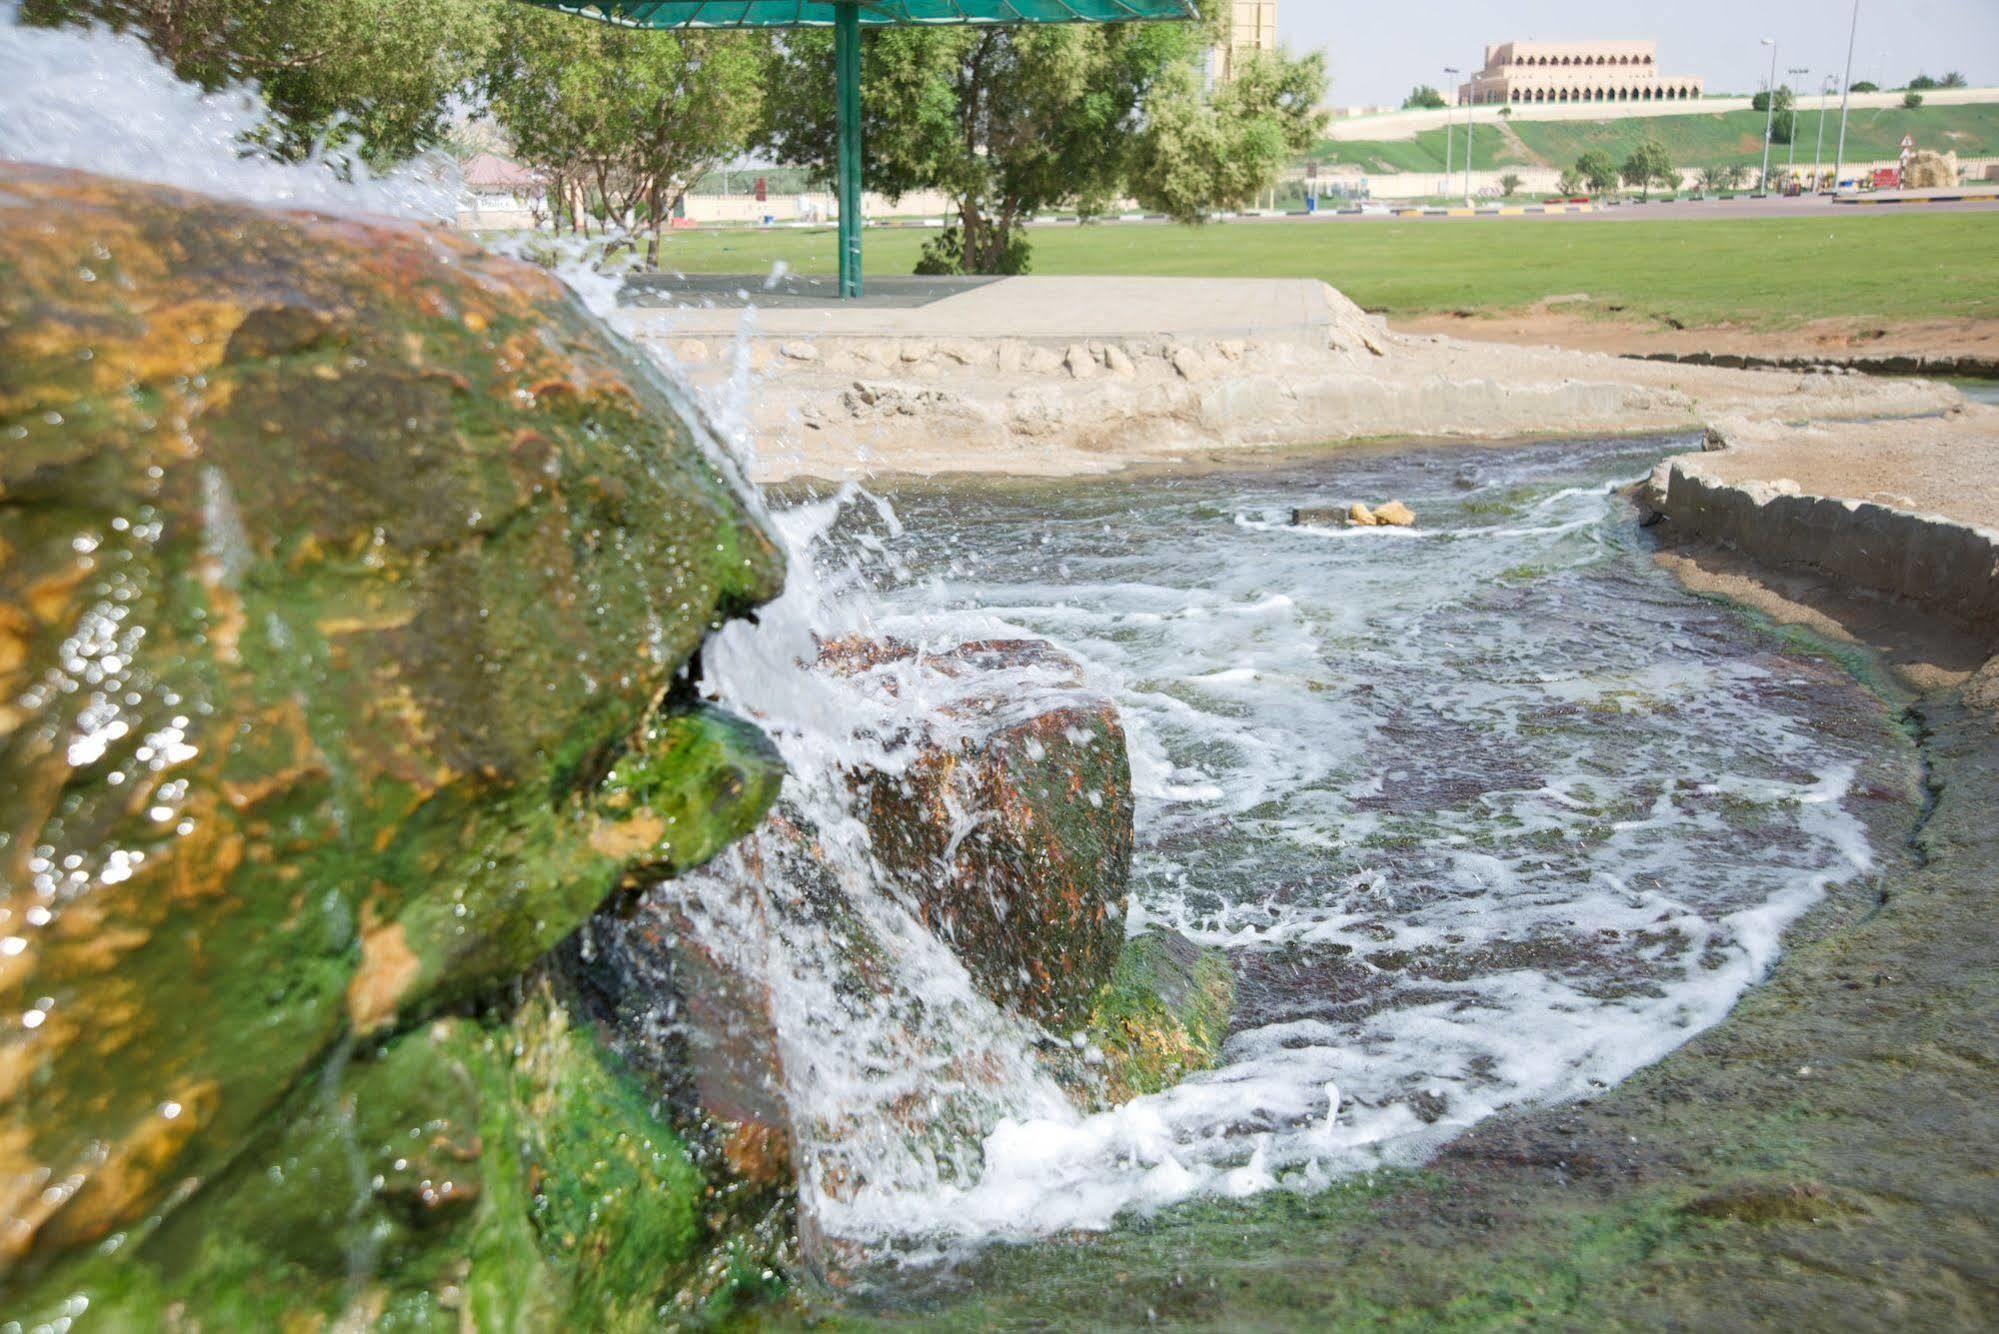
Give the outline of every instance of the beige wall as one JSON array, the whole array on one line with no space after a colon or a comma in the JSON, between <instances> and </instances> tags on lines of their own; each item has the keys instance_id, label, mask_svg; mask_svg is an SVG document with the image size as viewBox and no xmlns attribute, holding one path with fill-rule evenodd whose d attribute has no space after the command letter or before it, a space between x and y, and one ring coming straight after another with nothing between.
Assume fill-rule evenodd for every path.
<instances>
[{"instance_id":1,"label":"beige wall","mask_svg":"<svg viewBox=\"0 0 1999 1334\"><path fill-rule=\"evenodd\" d=\"M1211 69L1218 80L1225 81L1233 76L1235 59L1238 52L1261 50L1274 51L1277 46L1277 0L1231 0L1231 29L1229 42L1211 52Z\"/></svg>"}]
</instances>

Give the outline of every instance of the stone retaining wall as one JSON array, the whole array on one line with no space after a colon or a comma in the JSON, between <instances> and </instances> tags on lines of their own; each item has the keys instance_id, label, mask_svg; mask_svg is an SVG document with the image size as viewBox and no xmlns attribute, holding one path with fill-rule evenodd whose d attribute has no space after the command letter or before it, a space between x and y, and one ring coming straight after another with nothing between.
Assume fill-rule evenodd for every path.
<instances>
[{"instance_id":1,"label":"stone retaining wall","mask_svg":"<svg viewBox=\"0 0 1999 1334\"><path fill-rule=\"evenodd\" d=\"M1992 652L1999 652L1999 532L1932 514L1915 513L1867 501L1807 495L1766 482L1726 483L1705 474L1696 455L1663 462L1648 487L1648 501L1684 533L1727 544L1767 566L1815 571L1851 587L1903 598L1981 638ZM1710 448L1728 448L1725 438L1711 434Z\"/></svg>"}]
</instances>

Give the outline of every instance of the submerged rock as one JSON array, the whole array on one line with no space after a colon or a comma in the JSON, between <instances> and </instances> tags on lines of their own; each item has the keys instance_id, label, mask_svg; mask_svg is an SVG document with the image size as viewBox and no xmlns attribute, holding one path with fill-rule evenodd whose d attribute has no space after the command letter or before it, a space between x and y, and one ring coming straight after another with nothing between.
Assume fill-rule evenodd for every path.
<instances>
[{"instance_id":1,"label":"submerged rock","mask_svg":"<svg viewBox=\"0 0 1999 1334\"><path fill-rule=\"evenodd\" d=\"M346 1035L386 1035L518 975L635 873L658 877L694 865L755 824L776 791L781 766L756 729L682 703L683 668L711 628L778 591L780 552L675 392L599 327L553 279L447 234L392 223L275 212L76 173L6 164L0 173L0 772L0 937L0 1261L20 1276L162 1215L288 1124ZM410 1188L395 1205L414 1217L465 1206ZM440 1143L465 1149L462 1112Z\"/></svg>"}]
</instances>

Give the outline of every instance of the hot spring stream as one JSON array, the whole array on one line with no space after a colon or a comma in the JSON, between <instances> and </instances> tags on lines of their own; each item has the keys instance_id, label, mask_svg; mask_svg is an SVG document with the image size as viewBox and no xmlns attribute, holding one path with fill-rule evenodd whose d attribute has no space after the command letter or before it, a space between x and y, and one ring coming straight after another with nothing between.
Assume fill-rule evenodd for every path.
<instances>
[{"instance_id":1,"label":"hot spring stream","mask_svg":"<svg viewBox=\"0 0 1999 1334\"><path fill-rule=\"evenodd\" d=\"M1717 1021L1773 961L1782 932L1833 883L1870 868L1868 837L1850 805L1902 745L1877 704L1831 662L1785 648L1732 612L1688 595L1651 562L1652 544L1616 491L1682 440L1350 453L1269 470L1085 483L917 486L885 500L848 488L781 514L795 547L793 587L757 629L731 627L708 660L723 696L774 730L804 794L831 762L824 738L843 708L812 675L785 669L803 631L884 633L929 646L1028 633L1073 651L1124 712L1139 799L1130 931L1158 922L1230 953L1240 999L1221 1067L1103 1114L1079 1115L1027 1054L1032 1038L971 992L957 966L885 899L859 892L882 931L906 942L898 1003L850 1006L830 984L824 923L767 900L760 957L779 995L794 1113L808 1126L804 1198L829 1234L916 1258L972 1241L1108 1226L1119 1212L1206 1195L1309 1188L1380 1164L1409 1163L1497 1108L1602 1090ZM1422 516L1417 530L1299 528L1288 523L1292 506L1393 496ZM733 912L728 872L689 883L717 921Z\"/></svg>"},{"instance_id":2,"label":"hot spring stream","mask_svg":"<svg viewBox=\"0 0 1999 1334\"><path fill-rule=\"evenodd\" d=\"M783 598L712 636L700 657L703 692L770 733L790 770L784 793L823 840L830 896L736 846L706 868L660 886L707 948L767 984L800 1174L800 1229L853 1259L925 1262L984 1242L1111 1227L1120 1215L1197 1198L1319 1188L1353 1172L1415 1162L1497 1109L1590 1095L1664 1055L1721 1018L1773 963L1784 931L1833 884L1871 870L1865 802L1905 796L1909 747L1879 703L1838 666L1673 583L1618 490L1689 441L1652 439L1472 448L1353 449L1244 471L1055 482L966 482L796 491L770 503L791 562ZM893 775L907 725L938 703L911 693L889 703L802 667L822 638L889 635L928 651L996 637L1053 640L1122 711L1138 802L1128 933L1166 927L1228 954L1239 993L1219 1066L1105 1112L1079 1112L1047 1056L1082 1039L1039 1030L983 998L958 960L877 882L844 772L858 760ZM232 146L260 113L247 94L199 95L167 78L133 42L107 35L17 31L0 0L1 156L132 175L267 203L425 216L448 211L452 182L423 170L352 185L317 163L282 168L239 158ZM1292 507L1397 498L1420 516L1412 530L1292 527ZM740 401L709 405L723 426L747 420ZM1029 670L1008 683L1029 704L1042 685ZM602 310L616 281L577 284Z\"/></svg>"}]
</instances>

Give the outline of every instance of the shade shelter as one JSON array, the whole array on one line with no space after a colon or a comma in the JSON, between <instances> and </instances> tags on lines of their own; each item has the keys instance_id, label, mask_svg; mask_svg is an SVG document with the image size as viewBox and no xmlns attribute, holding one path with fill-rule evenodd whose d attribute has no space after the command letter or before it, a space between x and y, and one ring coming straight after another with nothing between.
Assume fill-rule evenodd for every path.
<instances>
[{"instance_id":1,"label":"shade shelter","mask_svg":"<svg viewBox=\"0 0 1999 1334\"><path fill-rule=\"evenodd\" d=\"M771 28L832 27L835 31L835 72L838 120L838 179L840 288L842 297L858 297L862 287L861 219L862 171L860 28L866 26L988 25L1186 20L1198 17L1193 0L524 0L530 3L607 23L647 28Z\"/></svg>"}]
</instances>

